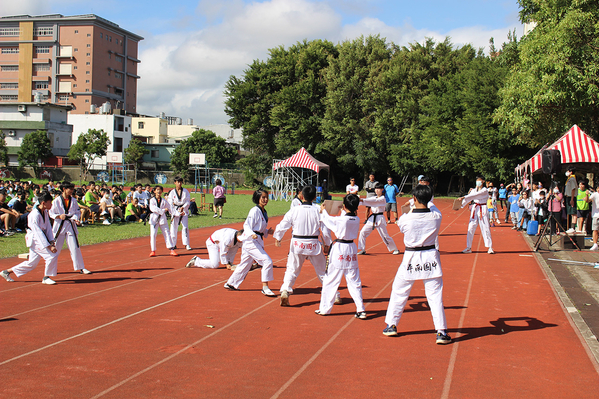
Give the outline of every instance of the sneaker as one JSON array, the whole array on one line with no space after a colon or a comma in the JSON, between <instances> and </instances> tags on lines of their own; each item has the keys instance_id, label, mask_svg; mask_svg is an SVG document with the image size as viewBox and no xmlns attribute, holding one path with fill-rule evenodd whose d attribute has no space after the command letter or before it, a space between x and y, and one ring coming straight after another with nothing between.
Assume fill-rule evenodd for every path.
<instances>
[{"instance_id":1,"label":"sneaker","mask_svg":"<svg viewBox=\"0 0 599 399\"><path fill-rule=\"evenodd\" d=\"M258 263L253 263L251 267L250 266L250 271L254 270L261 267Z\"/></svg>"},{"instance_id":2,"label":"sneaker","mask_svg":"<svg viewBox=\"0 0 599 399\"><path fill-rule=\"evenodd\" d=\"M471 248L467 248L463 250L462 253L466 254L471 253L472 253L472 252Z\"/></svg>"},{"instance_id":3,"label":"sneaker","mask_svg":"<svg viewBox=\"0 0 599 399\"><path fill-rule=\"evenodd\" d=\"M268 287L266 286L262 288L262 294L269 297L276 297L276 293L275 295L269 287Z\"/></svg>"},{"instance_id":4,"label":"sneaker","mask_svg":"<svg viewBox=\"0 0 599 399\"><path fill-rule=\"evenodd\" d=\"M13 236L15 233L11 231L5 231L3 236L6 237Z\"/></svg>"},{"instance_id":5,"label":"sneaker","mask_svg":"<svg viewBox=\"0 0 599 399\"><path fill-rule=\"evenodd\" d=\"M100 216L104 216L110 214L106 211L103 211L100 215Z\"/></svg>"},{"instance_id":6,"label":"sneaker","mask_svg":"<svg viewBox=\"0 0 599 399\"><path fill-rule=\"evenodd\" d=\"M235 271L235 270L237 266L238 265L231 265L229 269L229 270L234 271Z\"/></svg>"},{"instance_id":7,"label":"sneaker","mask_svg":"<svg viewBox=\"0 0 599 399\"><path fill-rule=\"evenodd\" d=\"M219 215L215 214L214 213L213 218L217 218L218 216Z\"/></svg>"},{"instance_id":8,"label":"sneaker","mask_svg":"<svg viewBox=\"0 0 599 399\"><path fill-rule=\"evenodd\" d=\"M317 309L316 311L315 309L315 314L323 316L324 316L326 315L319 310L321 309Z\"/></svg>"},{"instance_id":9,"label":"sneaker","mask_svg":"<svg viewBox=\"0 0 599 399\"><path fill-rule=\"evenodd\" d=\"M487 254L494 254L495 253L493 249L491 248L489 248L487 252L489 253Z\"/></svg>"},{"instance_id":10,"label":"sneaker","mask_svg":"<svg viewBox=\"0 0 599 399\"><path fill-rule=\"evenodd\" d=\"M501 225L501 222L498 220L496 220L496 223L499 225ZM506 223L507 223L507 222L506 221Z\"/></svg>"},{"instance_id":11,"label":"sneaker","mask_svg":"<svg viewBox=\"0 0 599 399\"><path fill-rule=\"evenodd\" d=\"M361 250L356 254L361 255L365 255L366 253L366 251L365 250Z\"/></svg>"},{"instance_id":12,"label":"sneaker","mask_svg":"<svg viewBox=\"0 0 599 399\"><path fill-rule=\"evenodd\" d=\"M45 276L42 281L42 284L50 285L54 285L57 283L49 277L47 276Z\"/></svg>"},{"instance_id":13,"label":"sneaker","mask_svg":"<svg viewBox=\"0 0 599 399\"><path fill-rule=\"evenodd\" d=\"M515 230L518 228L515 226L513 226L512 229Z\"/></svg>"},{"instance_id":14,"label":"sneaker","mask_svg":"<svg viewBox=\"0 0 599 399\"><path fill-rule=\"evenodd\" d=\"M220 219L222 219L222 216L217 217Z\"/></svg>"},{"instance_id":15,"label":"sneaker","mask_svg":"<svg viewBox=\"0 0 599 399\"><path fill-rule=\"evenodd\" d=\"M113 221L117 222L121 222L123 220L121 218L117 217L113 219L115 220Z\"/></svg>"},{"instance_id":16,"label":"sneaker","mask_svg":"<svg viewBox=\"0 0 599 399\"><path fill-rule=\"evenodd\" d=\"M149 256L150 257L156 257L156 255L155 251L151 251L151 252Z\"/></svg>"},{"instance_id":17,"label":"sneaker","mask_svg":"<svg viewBox=\"0 0 599 399\"><path fill-rule=\"evenodd\" d=\"M573 228L571 228L567 230L566 233L571 234L575 233L575 229Z\"/></svg>"},{"instance_id":18,"label":"sneaker","mask_svg":"<svg viewBox=\"0 0 599 399\"><path fill-rule=\"evenodd\" d=\"M365 311L361 311L363 312L358 312L355 314L355 318L361 319L363 320L367 318L367 315Z\"/></svg>"},{"instance_id":19,"label":"sneaker","mask_svg":"<svg viewBox=\"0 0 599 399\"><path fill-rule=\"evenodd\" d=\"M224 286L225 289L233 291L239 291L239 289L227 283L225 283Z\"/></svg>"},{"instance_id":20,"label":"sneaker","mask_svg":"<svg viewBox=\"0 0 599 399\"><path fill-rule=\"evenodd\" d=\"M392 254L395 255L399 255L400 253L400 251L398 250L394 250Z\"/></svg>"},{"instance_id":21,"label":"sneaker","mask_svg":"<svg viewBox=\"0 0 599 399\"><path fill-rule=\"evenodd\" d=\"M192 247L190 245L186 245L186 250L190 251L191 249L192 251Z\"/></svg>"},{"instance_id":22,"label":"sneaker","mask_svg":"<svg viewBox=\"0 0 599 399\"><path fill-rule=\"evenodd\" d=\"M80 270L79 271L80 274L84 274L87 275L92 274L92 272L85 268L84 268Z\"/></svg>"},{"instance_id":23,"label":"sneaker","mask_svg":"<svg viewBox=\"0 0 599 399\"><path fill-rule=\"evenodd\" d=\"M284 307L288 307L290 306L289 301L289 295L288 291L284 290L282 292L281 290L280 301L280 306Z\"/></svg>"},{"instance_id":24,"label":"sneaker","mask_svg":"<svg viewBox=\"0 0 599 399\"><path fill-rule=\"evenodd\" d=\"M10 276L10 272L6 271L8 270L4 270L0 272L0 276L4 278L7 282L14 282L14 281Z\"/></svg>"},{"instance_id":25,"label":"sneaker","mask_svg":"<svg viewBox=\"0 0 599 399\"><path fill-rule=\"evenodd\" d=\"M195 265L195 261L197 258L197 256L193 256L189 262L184 266L187 268L194 267Z\"/></svg>"},{"instance_id":26,"label":"sneaker","mask_svg":"<svg viewBox=\"0 0 599 399\"><path fill-rule=\"evenodd\" d=\"M436 344L445 345L443 344L448 344L452 342L452 340L448 334L440 332L439 331L436 335Z\"/></svg>"},{"instance_id":27,"label":"sneaker","mask_svg":"<svg viewBox=\"0 0 599 399\"><path fill-rule=\"evenodd\" d=\"M392 326L388 326L383 330L383 334L386 336L396 336L398 335L397 330L395 325L390 325Z\"/></svg>"},{"instance_id":28,"label":"sneaker","mask_svg":"<svg viewBox=\"0 0 599 399\"><path fill-rule=\"evenodd\" d=\"M102 224L107 225L111 225L110 221L107 219L105 219Z\"/></svg>"},{"instance_id":29,"label":"sneaker","mask_svg":"<svg viewBox=\"0 0 599 399\"><path fill-rule=\"evenodd\" d=\"M342 299L339 292L336 292L335 297L334 304L340 305L341 303L342 305Z\"/></svg>"},{"instance_id":30,"label":"sneaker","mask_svg":"<svg viewBox=\"0 0 599 399\"><path fill-rule=\"evenodd\" d=\"M596 242L590 249L591 251L595 251L599 250L599 246Z\"/></svg>"},{"instance_id":31,"label":"sneaker","mask_svg":"<svg viewBox=\"0 0 599 399\"><path fill-rule=\"evenodd\" d=\"M176 257L178 257L179 256L173 248L170 252L170 255Z\"/></svg>"}]
</instances>

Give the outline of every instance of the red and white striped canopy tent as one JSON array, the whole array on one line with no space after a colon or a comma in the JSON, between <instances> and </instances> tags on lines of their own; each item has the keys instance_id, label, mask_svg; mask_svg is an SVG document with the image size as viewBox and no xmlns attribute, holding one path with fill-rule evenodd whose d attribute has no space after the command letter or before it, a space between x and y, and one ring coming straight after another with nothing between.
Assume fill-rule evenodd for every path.
<instances>
[{"instance_id":1,"label":"red and white striped canopy tent","mask_svg":"<svg viewBox=\"0 0 599 399\"><path fill-rule=\"evenodd\" d=\"M322 169L329 169L328 165L317 160L311 155L302 147L298 152L289 158L275 163L273 165L273 170L275 170L283 167L298 168L303 168L312 170L317 173Z\"/></svg>"},{"instance_id":2,"label":"red and white striped canopy tent","mask_svg":"<svg viewBox=\"0 0 599 399\"><path fill-rule=\"evenodd\" d=\"M542 168L542 150L559 150L561 154L561 164L588 163L599 163L599 143L590 137L575 124L571 129L551 145L544 147L531 158L516 168L516 175L522 175L527 173L534 173Z\"/></svg>"}]
</instances>

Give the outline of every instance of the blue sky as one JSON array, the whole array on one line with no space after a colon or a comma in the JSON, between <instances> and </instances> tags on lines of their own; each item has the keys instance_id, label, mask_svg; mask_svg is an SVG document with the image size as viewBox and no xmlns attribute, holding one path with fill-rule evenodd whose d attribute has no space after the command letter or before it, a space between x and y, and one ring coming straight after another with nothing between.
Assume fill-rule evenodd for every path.
<instances>
[{"instance_id":1,"label":"blue sky","mask_svg":"<svg viewBox=\"0 0 599 399\"><path fill-rule=\"evenodd\" d=\"M165 111L169 115L193 118L196 124L226 123L227 117L223 111L223 86L230 75L240 76L253 59L265 59L268 49L280 45L287 46L304 39L326 39L336 42L353 39L361 35L378 34L397 44L403 45L429 37L440 41L449 35L456 46L470 43L478 47L486 47L491 36L498 45L507 39L507 31L515 29L518 36L522 35L522 27L518 19L518 5L516 0L446 0L397 1L383 0L262 0L258 1L236 0L131 1L127 0L22 0L14 1L2 0L2 15L24 14L35 15L54 13L69 15L93 13L116 23L121 27L145 37L139 46L140 78L138 93L138 111L151 116Z\"/></svg>"}]
</instances>

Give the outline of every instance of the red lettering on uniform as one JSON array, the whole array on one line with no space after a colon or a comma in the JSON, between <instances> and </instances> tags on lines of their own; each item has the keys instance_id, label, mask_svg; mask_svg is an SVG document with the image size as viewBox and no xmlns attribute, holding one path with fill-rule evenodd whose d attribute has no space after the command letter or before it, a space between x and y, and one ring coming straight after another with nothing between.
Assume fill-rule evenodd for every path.
<instances>
[{"instance_id":1,"label":"red lettering on uniform","mask_svg":"<svg viewBox=\"0 0 599 399\"><path fill-rule=\"evenodd\" d=\"M357 261L357 254L353 254L352 259L353 261Z\"/></svg>"},{"instance_id":2,"label":"red lettering on uniform","mask_svg":"<svg viewBox=\"0 0 599 399\"><path fill-rule=\"evenodd\" d=\"M339 255L338 260L339 261L343 261L344 260L344 256L343 255Z\"/></svg>"}]
</instances>

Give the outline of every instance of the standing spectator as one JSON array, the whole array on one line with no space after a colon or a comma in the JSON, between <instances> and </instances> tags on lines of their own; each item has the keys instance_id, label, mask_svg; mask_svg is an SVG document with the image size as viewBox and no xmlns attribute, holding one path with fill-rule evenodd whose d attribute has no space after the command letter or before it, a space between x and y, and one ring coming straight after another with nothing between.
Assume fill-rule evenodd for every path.
<instances>
[{"instance_id":1,"label":"standing spectator","mask_svg":"<svg viewBox=\"0 0 599 399\"><path fill-rule=\"evenodd\" d=\"M384 187L384 194L386 202L385 210L387 215L387 219L388 223L392 223L391 216L391 212L394 216L396 222L397 218L397 205L396 198L399 193L398 187L393 183L393 179L389 176L387 179L387 183ZM424 176L420 176L419 178L419 179Z\"/></svg>"},{"instance_id":2,"label":"standing spectator","mask_svg":"<svg viewBox=\"0 0 599 399\"><path fill-rule=\"evenodd\" d=\"M545 226L548 219L548 203L547 198L545 194L545 190L540 190L540 195L539 199L535 202L536 210L536 216L538 223L538 231L537 235L540 235Z\"/></svg>"},{"instance_id":3,"label":"standing spectator","mask_svg":"<svg viewBox=\"0 0 599 399\"><path fill-rule=\"evenodd\" d=\"M573 167L569 167L566 173L567 178L564 190L564 201L566 208L566 214L568 219L571 218L571 225L570 220L566 220L569 227L567 232L572 234L575 230L575 226L577 221L577 207L576 200L578 189L578 185L575 174L576 169Z\"/></svg>"},{"instance_id":4,"label":"standing spectator","mask_svg":"<svg viewBox=\"0 0 599 399\"><path fill-rule=\"evenodd\" d=\"M358 185L355 184L355 178L351 177L350 180L350 184L346 186L346 194L353 194L358 195L359 188Z\"/></svg>"},{"instance_id":5,"label":"standing spectator","mask_svg":"<svg viewBox=\"0 0 599 399\"><path fill-rule=\"evenodd\" d=\"M592 206L591 216L592 214L592 233L593 245L590 249L591 251L595 251L599 250L599 243L598 245L599 237L599 184L597 184L595 192L591 194L588 200Z\"/></svg>"},{"instance_id":6,"label":"standing spectator","mask_svg":"<svg viewBox=\"0 0 599 399\"><path fill-rule=\"evenodd\" d=\"M561 222L562 218L563 200L563 195L560 191L559 187L556 185L553 190L552 194L548 200L548 210L549 214L553 213L553 218L550 219L550 233L552 234L561 233L557 229L556 220Z\"/></svg>"},{"instance_id":7,"label":"standing spectator","mask_svg":"<svg viewBox=\"0 0 599 399\"><path fill-rule=\"evenodd\" d=\"M375 180L375 176L374 173L370 173L369 178L369 180L365 182L364 188L367 194L366 193L366 198L371 198L376 196L375 189L376 184L379 182ZM365 220L364 218L365 222L368 218L371 212L371 207L367 206L366 205Z\"/></svg>"},{"instance_id":8,"label":"standing spectator","mask_svg":"<svg viewBox=\"0 0 599 399\"><path fill-rule=\"evenodd\" d=\"M519 209L518 220L518 230L526 230L528 226L528 221L530 220L534 205L532 198L529 198L527 189L522 192L522 193L520 198L518 202Z\"/></svg>"},{"instance_id":9,"label":"standing spectator","mask_svg":"<svg viewBox=\"0 0 599 399\"><path fill-rule=\"evenodd\" d=\"M214 205L214 218L219 217L219 219L222 219L222 215L223 207L226 202L225 189L222 185L222 181L220 179L216 179L215 184L217 185L213 189L214 202L213 207Z\"/></svg>"},{"instance_id":10,"label":"standing spectator","mask_svg":"<svg viewBox=\"0 0 599 399\"><path fill-rule=\"evenodd\" d=\"M588 201L589 194L588 190L588 186L586 180L580 180L578 191L576 196L577 214L577 221L578 227L576 231L577 233L583 232L583 223L586 221L590 211L590 205Z\"/></svg>"}]
</instances>

